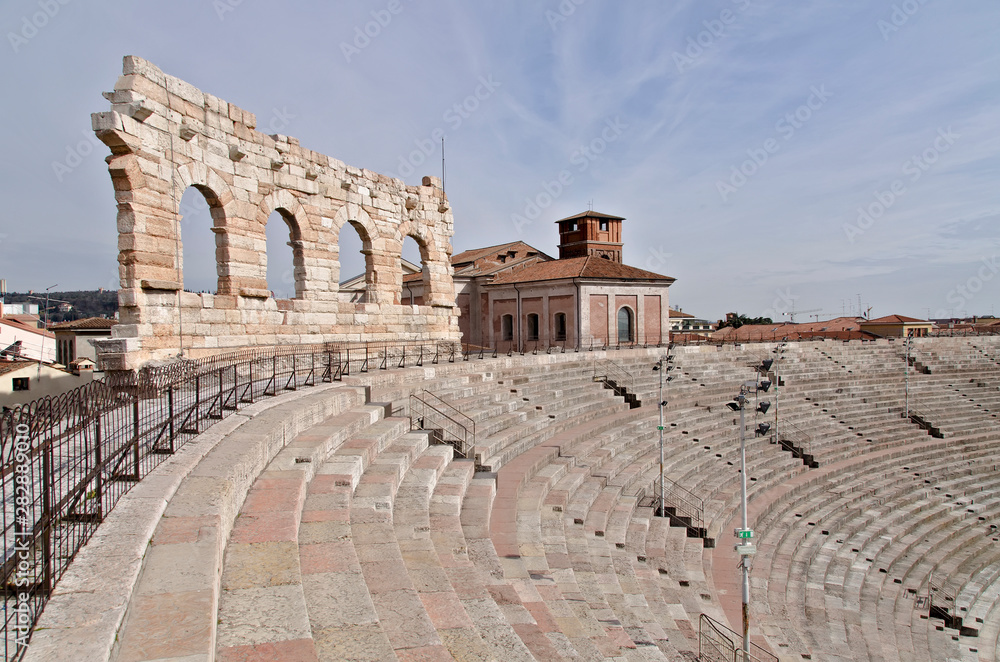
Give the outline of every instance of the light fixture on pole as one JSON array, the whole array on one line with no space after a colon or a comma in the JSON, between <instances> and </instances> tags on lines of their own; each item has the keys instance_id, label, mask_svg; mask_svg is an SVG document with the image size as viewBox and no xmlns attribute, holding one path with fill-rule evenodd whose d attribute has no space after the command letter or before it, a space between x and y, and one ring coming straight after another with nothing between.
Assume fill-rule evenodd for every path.
<instances>
[{"instance_id":1,"label":"light fixture on pole","mask_svg":"<svg viewBox=\"0 0 1000 662\"><path fill-rule=\"evenodd\" d=\"M673 377L663 375L674 368L672 364L674 357L669 354L669 345L667 354L662 356L652 369L659 373L659 398L658 402L659 420L658 428L659 436L659 502L658 515L662 517L666 516L665 510L664 487L664 447L663 436L665 423L664 418L664 409L667 403L663 398L664 381L669 382Z\"/></svg>"},{"instance_id":2,"label":"light fixture on pole","mask_svg":"<svg viewBox=\"0 0 1000 662\"><path fill-rule=\"evenodd\" d=\"M727 406L732 410L740 413L739 431L740 441L741 509L741 527L734 532L740 542L734 547L740 558L742 586L742 649L744 662L749 662L749 608L750 602L749 579L749 557L756 553L756 546L751 542L755 532L749 527L747 497L746 444L745 435L745 411L749 395L768 391L772 382L765 380L743 382L740 392ZM760 423L755 428L755 436L759 437L768 434L771 425L765 423ZM770 406L770 402L762 401L755 406L755 413L766 413Z\"/></svg>"}]
</instances>

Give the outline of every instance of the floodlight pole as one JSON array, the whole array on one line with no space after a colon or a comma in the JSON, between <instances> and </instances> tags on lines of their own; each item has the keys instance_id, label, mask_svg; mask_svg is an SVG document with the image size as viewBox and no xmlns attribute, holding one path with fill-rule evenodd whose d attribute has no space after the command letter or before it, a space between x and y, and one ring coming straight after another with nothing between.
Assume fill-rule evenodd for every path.
<instances>
[{"instance_id":1,"label":"floodlight pole","mask_svg":"<svg viewBox=\"0 0 1000 662\"><path fill-rule=\"evenodd\" d=\"M745 389L742 389L738 399L740 406L740 442L741 478L742 531L749 530L748 521L746 463L745 440L745 408L746 400ZM742 572L742 640L743 662L749 662L749 602L750 598L749 585L749 570L747 562L747 556L740 554L740 564ZM749 542L749 538L743 538L740 545L745 545Z\"/></svg>"},{"instance_id":2,"label":"floodlight pole","mask_svg":"<svg viewBox=\"0 0 1000 662\"><path fill-rule=\"evenodd\" d=\"M659 398L658 402L659 418L659 423L658 427L659 435L659 489L659 513L660 517L665 517L664 484L664 443L663 439L664 425L663 377L663 373L667 368L662 356L660 360L659 381Z\"/></svg>"},{"instance_id":3,"label":"floodlight pole","mask_svg":"<svg viewBox=\"0 0 1000 662\"><path fill-rule=\"evenodd\" d=\"M659 506L659 517L666 517L665 509L664 486L665 479L664 476L664 412L665 402L663 398L664 373L669 370L669 349L667 354L661 356L657 365L659 372L659 398L658 402L659 422L658 428L659 436Z\"/></svg>"},{"instance_id":4,"label":"floodlight pole","mask_svg":"<svg viewBox=\"0 0 1000 662\"><path fill-rule=\"evenodd\" d=\"M910 337L908 334L904 341L905 351L904 374L904 398L905 418L909 421L908 392L908 373L910 349Z\"/></svg>"}]
</instances>

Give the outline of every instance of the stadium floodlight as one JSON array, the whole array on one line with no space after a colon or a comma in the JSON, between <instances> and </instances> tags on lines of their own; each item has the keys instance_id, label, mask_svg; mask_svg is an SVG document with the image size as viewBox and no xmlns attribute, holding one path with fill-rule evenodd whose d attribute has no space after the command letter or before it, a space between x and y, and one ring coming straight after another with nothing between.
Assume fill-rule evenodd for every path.
<instances>
[{"instance_id":1,"label":"stadium floodlight","mask_svg":"<svg viewBox=\"0 0 1000 662\"><path fill-rule=\"evenodd\" d=\"M766 423L759 423L755 429L755 436L760 437L766 435L770 429L770 424Z\"/></svg>"},{"instance_id":2,"label":"stadium floodlight","mask_svg":"<svg viewBox=\"0 0 1000 662\"><path fill-rule=\"evenodd\" d=\"M769 372L775 360L769 358L762 361L761 368L764 373Z\"/></svg>"},{"instance_id":3,"label":"stadium floodlight","mask_svg":"<svg viewBox=\"0 0 1000 662\"><path fill-rule=\"evenodd\" d=\"M757 407L757 412L764 414L767 412L770 407L770 401L761 401Z\"/></svg>"},{"instance_id":4,"label":"stadium floodlight","mask_svg":"<svg viewBox=\"0 0 1000 662\"><path fill-rule=\"evenodd\" d=\"M763 392L767 392L771 386L771 381L763 380L758 383L758 390Z\"/></svg>"},{"instance_id":5,"label":"stadium floodlight","mask_svg":"<svg viewBox=\"0 0 1000 662\"><path fill-rule=\"evenodd\" d=\"M660 357L656 364L652 368L659 373L659 398L658 402L659 418L658 432L659 434L659 471L660 475L659 516L663 517L665 513L664 490L664 450L663 433L665 424L664 421L664 411L668 401L663 398L664 374L672 370L674 366L670 365L674 357L669 354L669 346L666 354ZM669 382L672 377L667 377L665 381Z\"/></svg>"}]
</instances>

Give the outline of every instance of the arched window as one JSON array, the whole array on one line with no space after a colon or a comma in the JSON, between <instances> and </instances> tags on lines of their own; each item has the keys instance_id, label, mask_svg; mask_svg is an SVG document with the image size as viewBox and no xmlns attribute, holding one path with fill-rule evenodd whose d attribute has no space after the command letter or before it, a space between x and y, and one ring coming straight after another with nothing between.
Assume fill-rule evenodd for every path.
<instances>
[{"instance_id":1,"label":"arched window","mask_svg":"<svg viewBox=\"0 0 1000 662\"><path fill-rule=\"evenodd\" d=\"M527 314L527 339L530 341L537 341L539 338L539 316L534 313Z\"/></svg>"},{"instance_id":2,"label":"arched window","mask_svg":"<svg viewBox=\"0 0 1000 662\"><path fill-rule=\"evenodd\" d=\"M398 300L406 305L423 305L428 298L429 274L427 263L427 249L418 237L414 236L404 237L400 262L400 270L402 274L402 280L401 289Z\"/></svg>"},{"instance_id":3,"label":"arched window","mask_svg":"<svg viewBox=\"0 0 1000 662\"><path fill-rule=\"evenodd\" d=\"M282 209L271 213L265 226L266 244L266 270L268 287L275 299L289 299L301 297L303 287L302 252L297 222L294 217Z\"/></svg>"},{"instance_id":4,"label":"arched window","mask_svg":"<svg viewBox=\"0 0 1000 662\"><path fill-rule=\"evenodd\" d=\"M373 274L370 252L366 254L366 248L370 248L370 241L366 243L366 237L363 226L349 220L341 227L338 237L339 285L341 300L356 303L364 303L368 301L368 293L372 285Z\"/></svg>"},{"instance_id":5,"label":"arched window","mask_svg":"<svg viewBox=\"0 0 1000 662\"><path fill-rule=\"evenodd\" d=\"M513 341L513 316L508 314L509 315L503 315L501 319L501 339L504 341Z\"/></svg>"},{"instance_id":6,"label":"arched window","mask_svg":"<svg viewBox=\"0 0 1000 662\"><path fill-rule=\"evenodd\" d=\"M634 318L631 309L623 306L619 309L617 317L618 329L618 343L629 343L634 341Z\"/></svg>"},{"instance_id":7,"label":"arched window","mask_svg":"<svg viewBox=\"0 0 1000 662\"><path fill-rule=\"evenodd\" d=\"M221 214L221 209L213 193L207 189L191 185L183 192L178 209L183 268L182 281L183 288L190 292L206 291L211 292L217 291L219 282L218 251L220 239L212 230L215 222L213 215L213 207L218 208L217 213Z\"/></svg>"},{"instance_id":8,"label":"arched window","mask_svg":"<svg viewBox=\"0 0 1000 662\"><path fill-rule=\"evenodd\" d=\"M556 313L554 317L554 339L557 341L564 341L567 339L566 322L566 315L563 313Z\"/></svg>"}]
</instances>

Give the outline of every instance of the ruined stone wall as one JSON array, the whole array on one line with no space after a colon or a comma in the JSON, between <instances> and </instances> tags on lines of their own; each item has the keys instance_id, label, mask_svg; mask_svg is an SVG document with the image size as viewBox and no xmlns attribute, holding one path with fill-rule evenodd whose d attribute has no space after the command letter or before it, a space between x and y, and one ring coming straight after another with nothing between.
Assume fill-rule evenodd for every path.
<instances>
[{"instance_id":1,"label":"ruined stone wall","mask_svg":"<svg viewBox=\"0 0 1000 662\"><path fill-rule=\"evenodd\" d=\"M450 260L453 217L438 178L424 177L422 186L407 186L400 180L357 168L304 148L292 137L259 133L254 115L163 72L145 60L128 55L113 92L104 94L111 102L111 111L92 114L93 129L113 154L107 159L118 205L120 290L119 297L120 322L99 349L103 369L132 369L148 361L184 354L195 357L237 347L289 343L376 340L460 341ZM193 185L208 200L216 241L218 287L215 295L184 292L179 204L184 191ZM288 226L293 257L296 296L288 300L274 300L267 287L265 224L276 210ZM348 222L358 231L365 249L367 290L364 303L342 302L338 296L338 234ZM418 243L424 268L423 306L400 306L402 243L408 235Z\"/></svg>"}]
</instances>

